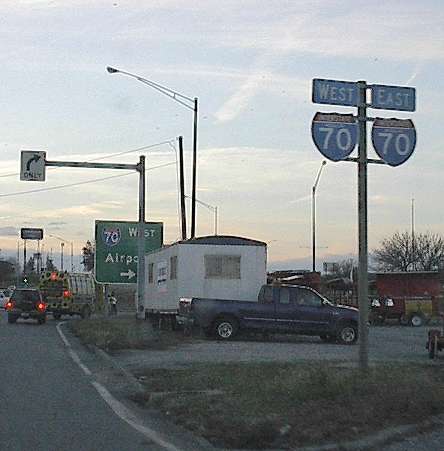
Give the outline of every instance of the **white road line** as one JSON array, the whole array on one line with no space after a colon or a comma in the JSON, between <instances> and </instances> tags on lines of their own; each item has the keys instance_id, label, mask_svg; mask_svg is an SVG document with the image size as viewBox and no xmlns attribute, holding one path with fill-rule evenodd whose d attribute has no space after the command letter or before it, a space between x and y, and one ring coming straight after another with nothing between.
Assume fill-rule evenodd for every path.
<instances>
[{"instance_id":1,"label":"white road line","mask_svg":"<svg viewBox=\"0 0 444 451\"><path fill-rule=\"evenodd\" d=\"M170 451L182 451L181 449L162 439L158 433L142 424L140 420L133 412L112 396L106 388L96 381L91 382L100 395L115 413L118 416L132 427L141 433L150 440Z\"/></svg>"},{"instance_id":2,"label":"white road line","mask_svg":"<svg viewBox=\"0 0 444 451\"><path fill-rule=\"evenodd\" d=\"M78 364L79 367L83 370L85 374L89 376L92 374L88 367L82 363L79 357L76 352L71 349L68 350L68 351L73 361Z\"/></svg>"},{"instance_id":3,"label":"white road line","mask_svg":"<svg viewBox=\"0 0 444 451\"><path fill-rule=\"evenodd\" d=\"M141 420L130 410L115 398L111 394L106 388L96 381L91 381L92 384L96 389L100 395L110 407L116 415L147 438L157 444L169 451L182 451L181 449L162 439L158 433L142 424ZM72 349L71 345L62 331L61 326L66 322L61 322L57 324L56 328L65 346L68 348L68 352L72 359L88 376L92 375L91 371L82 363L77 353Z\"/></svg>"},{"instance_id":4,"label":"white road line","mask_svg":"<svg viewBox=\"0 0 444 451\"><path fill-rule=\"evenodd\" d=\"M70 343L68 341L63 333L60 328L61 326L62 325L66 323L64 322L59 322L56 327L57 330L60 336L66 347L71 347Z\"/></svg>"},{"instance_id":5,"label":"white road line","mask_svg":"<svg viewBox=\"0 0 444 451\"><path fill-rule=\"evenodd\" d=\"M68 349L68 352L72 359L83 371L86 375L90 376L92 373L87 366L82 363L77 353L72 349L71 345L64 334L61 329L61 327L64 323L65 322L61 322L57 324L56 328L64 344Z\"/></svg>"}]
</instances>

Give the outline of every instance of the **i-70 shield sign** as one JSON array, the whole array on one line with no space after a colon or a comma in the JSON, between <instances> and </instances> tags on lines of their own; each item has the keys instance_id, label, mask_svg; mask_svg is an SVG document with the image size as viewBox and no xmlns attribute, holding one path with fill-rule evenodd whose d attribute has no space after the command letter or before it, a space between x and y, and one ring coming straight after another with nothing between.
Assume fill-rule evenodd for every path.
<instances>
[{"instance_id":1,"label":"i-70 shield sign","mask_svg":"<svg viewBox=\"0 0 444 451\"><path fill-rule=\"evenodd\" d=\"M378 156L391 166L397 166L405 162L412 154L416 145L416 131L412 120L390 119L384 119L378 118L373 122L372 133L372 139L373 145Z\"/></svg>"},{"instance_id":2,"label":"i-70 shield sign","mask_svg":"<svg viewBox=\"0 0 444 451\"><path fill-rule=\"evenodd\" d=\"M312 123L312 137L319 151L327 158L334 161L340 161L350 155L356 145L358 132L357 131L357 125L354 116L351 114L327 113L322 113L318 112L314 117Z\"/></svg>"}]
</instances>

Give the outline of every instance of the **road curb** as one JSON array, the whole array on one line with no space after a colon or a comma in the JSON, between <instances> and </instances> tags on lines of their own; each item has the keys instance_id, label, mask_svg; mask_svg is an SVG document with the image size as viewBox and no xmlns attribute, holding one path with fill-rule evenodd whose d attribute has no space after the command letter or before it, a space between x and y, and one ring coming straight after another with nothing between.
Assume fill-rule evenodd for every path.
<instances>
[{"instance_id":1,"label":"road curb","mask_svg":"<svg viewBox=\"0 0 444 451\"><path fill-rule=\"evenodd\" d=\"M98 354L102 358L108 361L114 368L123 373L131 385L138 391L143 391L144 389L143 385L127 370L122 366L111 356L106 352L94 345L89 345L90 349L92 349L94 353Z\"/></svg>"}]
</instances>

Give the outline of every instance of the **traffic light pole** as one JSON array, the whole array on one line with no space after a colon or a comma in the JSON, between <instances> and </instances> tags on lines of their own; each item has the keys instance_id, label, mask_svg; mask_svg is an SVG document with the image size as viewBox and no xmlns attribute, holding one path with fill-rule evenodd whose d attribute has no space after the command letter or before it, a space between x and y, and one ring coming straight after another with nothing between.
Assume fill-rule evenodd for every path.
<instances>
[{"instance_id":1,"label":"traffic light pole","mask_svg":"<svg viewBox=\"0 0 444 451\"><path fill-rule=\"evenodd\" d=\"M138 248L137 295L136 315L139 315L140 310L144 310L145 286L145 266L144 243L145 206L145 156L140 156L138 167L139 175L139 212L138 235Z\"/></svg>"},{"instance_id":2,"label":"traffic light pole","mask_svg":"<svg viewBox=\"0 0 444 451\"><path fill-rule=\"evenodd\" d=\"M139 214L138 221L138 259L137 282L137 300L136 311L138 315L141 306L143 311L143 301L145 297L145 272L144 231L145 217L146 213L145 208L145 156L141 156L138 164L99 163L89 162L81 162L49 161L45 160L45 166L82 168L105 169L113 169L134 170L139 172L139 193L138 210Z\"/></svg>"}]
</instances>

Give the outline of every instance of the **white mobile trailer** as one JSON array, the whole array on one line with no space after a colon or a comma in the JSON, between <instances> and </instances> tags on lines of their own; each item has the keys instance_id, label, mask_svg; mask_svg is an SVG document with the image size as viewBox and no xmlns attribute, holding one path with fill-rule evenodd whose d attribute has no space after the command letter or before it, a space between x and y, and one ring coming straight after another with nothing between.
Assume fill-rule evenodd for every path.
<instances>
[{"instance_id":1,"label":"white mobile trailer","mask_svg":"<svg viewBox=\"0 0 444 451\"><path fill-rule=\"evenodd\" d=\"M234 236L215 235L202 237L181 241L146 254L146 267L147 275L145 282L145 296L143 308L145 318L156 318L160 315L168 315L173 318L178 313L179 299L185 297L199 297L256 301L258 293L262 285L266 284L267 243L246 238Z\"/></svg>"}]
</instances>

